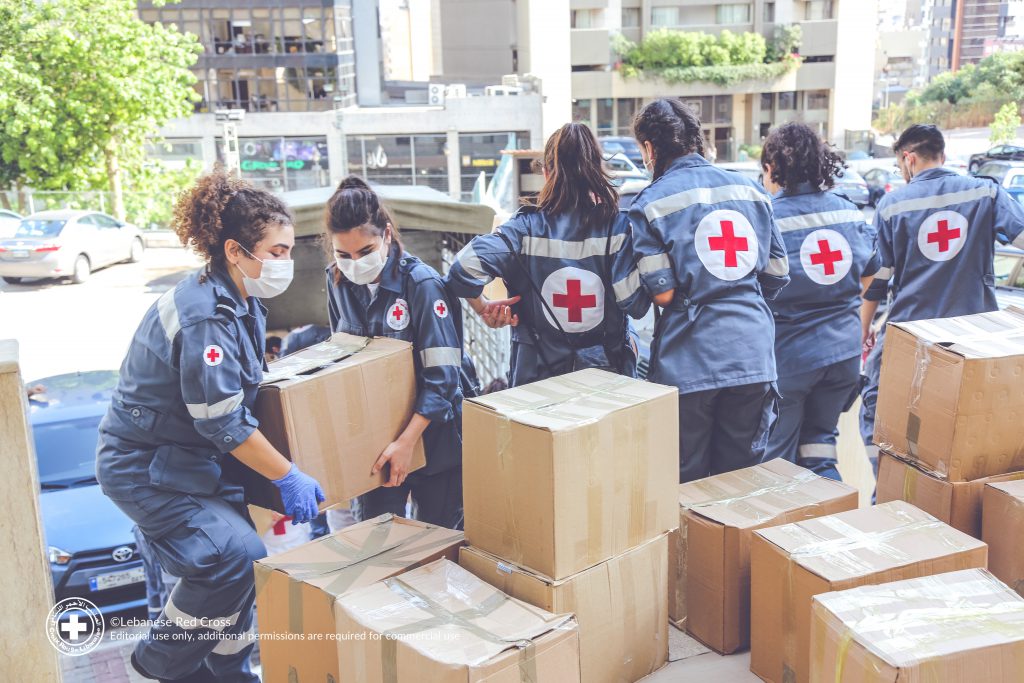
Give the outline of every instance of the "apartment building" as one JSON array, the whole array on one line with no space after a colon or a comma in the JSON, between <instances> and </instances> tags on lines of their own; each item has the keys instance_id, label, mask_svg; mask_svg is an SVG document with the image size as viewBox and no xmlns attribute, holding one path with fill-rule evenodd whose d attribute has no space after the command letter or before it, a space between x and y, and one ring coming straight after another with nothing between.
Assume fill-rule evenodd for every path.
<instances>
[{"instance_id":1,"label":"apartment building","mask_svg":"<svg viewBox=\"0 0 1024 683\"><path fill-rule=\"evenodd\" d=\"M922 26L929 34L926 57L929 79L947 70L955 71L968 64L974 64L997 51L1024 50L1024 0L925 0L922 9Z\"/></svg>"}]
</instances>

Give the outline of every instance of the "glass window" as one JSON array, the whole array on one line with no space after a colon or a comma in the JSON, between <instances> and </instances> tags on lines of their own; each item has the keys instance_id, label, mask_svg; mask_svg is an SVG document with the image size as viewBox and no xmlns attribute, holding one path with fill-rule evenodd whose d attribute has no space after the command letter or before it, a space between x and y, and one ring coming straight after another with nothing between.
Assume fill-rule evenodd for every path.
<instances>
[{"instance_id":1,"label":"glass window","mask_svg":"<svg viewBox=\"0 0 1024 683\"><path fill-rule=\"evenodd\" d=\"M806 108L809 110L827 110L829 106L829 90L812 90L806 92Z\"/></svg>"},{"instance_id":2,"label":"glass window","mask_svg":"<svg viewBox=\"0 0 1024 683\"><path fill-rule=\"evenodd\" d=\"M679 25L679 7L654 7L651 11L651 24L655 27L675 27Z\"/></svg>"},{"instance_id":3,"label":"glass window","mask_svg":"<svg viewBox=\"0 0 1024 683\"><path fill-rule=\"evenodd\" d=\"M597 9L584 9L580 10L571 10L571 28L582 29L603 28L604 22L603 10Z\"/></svg>"},{"instance_id":4,"label":"glass window","mask_svg":"<svg viewBox=\"0 0 1024 683\"><path fill-rule=\"evenodd\" d=\"M503 132L490 134L464 134L459 136L460 152L460 186L464 197L468 197L482 174L489 184L502 160L501 150L526 148L528 136L522 133Z\"/></svg>"},{"instance_id":5,"label":"glass window","mask_svg":"<svg viewBox=\"0 0 1024 683\"><path fill-rule=\"evenodd\" d=\"M632 28L639 27L641 22L641 8L622 8L622 15L621 24L623 28Z\"/></svg>"},{"instance_id":6,"label":"glass window","mask_svg":"<svg viewBox=\"0 0 1024 683\"><path fill-rule=\"evenodd\" d=\"M993 164L989 163L982 166L979 170L977 175L992 177L1002 182L1007 173L1007 168L1001 164Z\"/></svg>"},{"instance_id":7,"label":"glass window","mask_svg":"<svg viewBox=\"0 0 1024 683\"><path fill-rule=\"evenodd\" d=\"M764 6L764 22L769 23L775 23L775 2L766 2Z\"/></svg>"},{"instance_id":8,"label":"glass window","mask_svg":"<svg viewBox=\"0 0 1024 683\"><path fill-rule=\"evenodd\" d=\"M715 96L714 101L714 123L731 123L732 119L732 115L733 97L728 96Z\"/></svg>"},{"instance_id":9,"label":"glass window","mask_svg":"<svg viewBox=\"0 0 1024 683\"><path fill-rule=\"evenodd\" d=\"M591 100L587 99L581 99L579 100L574 100L572 106L572 120L578 122L586 123L588 125L592 125L591 116Z\"/></svg>"},{"instance_id":10,"label":"glass window","mask_svg":"<svg viewBox=\"0 0 1024 683\"><path fill-rule=\"evenodd\" d=\"M717 6L717 24L738 24L749 23L751 20L751 4L728 4Z\"/></svg>"},{"instance_id":11,"label":"glass window","mask_svg":"<svg viewBox=\"0 0 1024 683\"><path fill-rule=\"evenodd\" d=\"M829 20L833 18L833 4L832 0L807 0L805 7L805 20Z\"/></svg>"},{"instance_id":12,"label":"glass window","mask_svg":"<svg viewBox=\"0 0 1024 683\"><path fill-rule=\"evenodd\" d=\"M797 92L780 92L778 95L778 109L781 111L790 111L796 109L797 97Z\"/></svg>"},{"instance_id":13,"label":"glass window","mask_svg":"<svg viewBox=\"0 0 1024 683\"><path fill-rule=\"evenodd\" d=\"M598 134L606 135L611 133L613 125L614 99L608 98L597 99L597 123L596 127Z\"/></svg>"},{"instance_id":14,"label":"glass window","mask_svg":"<svg viewBox=\"0 0 1024 683\"><path fill-rule=\"evenodd\" d=\"M91 480L95 475L95 450L100 418L94 417L37 425L33 431L40 484L69 484L82 480Z\"/></svg>"},{"instance_id":15,"label":"glass window","mask_svg":"<svg viewBox=\"0 0 1024 683\"><path fill-rule=\"evenodd\" d=\"M761 93L761 110L764 112L771 112L773 108L773 93Z\"/></svg>"},{"instance_id":16,"label":"glass window","mask_svg":"<svg viewBox=\"0 0 1024 683\"><path fill-rule=\"evenodd\" d=\"M632 123L638 109L640 100L633 98L623 98L616 100L618 120L618 125L617 134L621 135L632 136Z\"/></svg>"},{"instance_id":17,"label":"glass window","mask_svg":"<svg viewBox=\"0 0 1024 683\"><path fill-rule=\"evenodd\" d=\"M413 137L414 164L413 185L425 185L442 192L448 193L447 148L447 135L421 135Z\"/></svg>"},{"instance_id":18,"label":"glass window","mask_svg":"<svg viewBox=\"0 0 1024 683\"><path fill-rule=\"evenodd\" d=\"M61 232L66 222L63 220L52 220L24 219L20 223L13 236L17 238L24 237L37 237L50 238L57 237Z\"/></svg>"},{"instance_id":19,"label":"glass window","mask_svg":"<svg viewBox=\"0 0 1024 683\"><path fill-rule=\"evenodd\" d=\"M260 188L278 191L286 191L324 187L330 184L328 161L328 151L326 137L295 138L271 137L267 138L243 138L239 140L240 163L242 177ZM218 139L217 144L218 159L222 159L223 149L222 140Z\"/></svg>"}]
</instances>

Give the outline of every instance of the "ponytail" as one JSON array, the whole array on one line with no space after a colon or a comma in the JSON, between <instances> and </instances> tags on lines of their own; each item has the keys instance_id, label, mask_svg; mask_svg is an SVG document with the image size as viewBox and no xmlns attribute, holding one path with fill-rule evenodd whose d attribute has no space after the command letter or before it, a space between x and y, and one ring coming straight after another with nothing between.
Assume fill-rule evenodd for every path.
<instances>
[{"instance_id":1,"label":"ponytail","mask_svg":"<svg viewBox=\"0 0 1024 683\"><path fill-rule=\"evenodd\" d=\"M618 213L618 198L603 167L603 158L600 146L591 130L582 123L568 123L549 137L544 150L543 165L547 178L535 204L541 210L554 215L578 210L587 217L596 219L596 225L607 225Z\"/></svg>"},{"instance_id":2,"label":"ponytail","mask_svg":"<svg viewBox=\"0 0 1024 683\"><path fill-rule=\"evenodd\" d=\"M334 193L327 202L325 210L325 222L328 234L344 233L356 228L370 229L374 234L383 236L390 223L392 239L401 247L401 242L397 226L391 215L381 202L379 197L363 179L356 176L351 175L343 179Z\"/></svg>"},{"instance_id":3,"label":"ponytail","mask_svg":"<svg viewBox=\"0 0 1024 683\"><path fill-rule=\"evenodd\" d=\"M654 151L654 161L653 178L656 179L662 176L673 161L679 157L694 153L705 157L706 145L700 119L692 109L676 98L663 98L649 103L637 115L633 123L634 136L641 144L649 141Z\"/></svg>"}]
</instances>

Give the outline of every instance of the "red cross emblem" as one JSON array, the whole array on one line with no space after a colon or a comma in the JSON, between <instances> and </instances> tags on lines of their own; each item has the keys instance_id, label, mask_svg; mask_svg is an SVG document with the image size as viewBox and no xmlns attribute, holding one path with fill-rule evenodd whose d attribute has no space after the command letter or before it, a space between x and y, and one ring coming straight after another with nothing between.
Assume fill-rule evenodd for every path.
<instances>
[{"instance_id":1,"label":"red cross emblem","mask_svg":"<svg viewBox=\"0 0 1024 683\"><path fill-rule=\"evenodd\" d=\"M853 264L850 244L841 232L830 229L820 229L812 232L804 238L800 248L800 260L805 275L814 283L827 286L833 285L843 280L849 272Z\"/></svg>"},{"instance_id":2,"label":"red cross emblem","mask_svg":"<svg viewBox=\"0 0 1024 683\"><path fill-rule=\"evenodd\" d=\"M738 211L727 209L718 209L707 214L699 222L695 230L693 246L702 264L714 277L728 281L739 280L751 273L757 264L759 249L757 234L748 218Z\"/></svg>"},{"instance_id":3,"label":"red cross emblem","mask_svg":"<svg viewBox=\"0 0 1024 683\"><path fill-rule=\"evenodd\" d=\"M219 365L223 360L223 353L221 348L217 345L209 345L204 350L203 355L203 359L206 365L213 367Z\"/></svg>"},{"instance_id":4,"label":"red cross emblem","mask_svg":"<svg viewBox=\"0 0 1024 683\"><path fill-rule=\"evenodd\" d=\"M836 271L835 264L843 259L843 255L841 251L835 251L831 250L827 239L819 239L817 243L819 251L810 256L811 264L823 266L825 275L834 275Z\"/></svg>"},{"instance_id":5,"label":"red cross emblem","mask_svg":"<svg viewBox=\"0 0 1024 683\"><path fill-rule=\"evenodd\" d=\"M591 271L575 267L563 267L552 272L545 280L541 289L543 298L548 303L544 307L544 316L552 326L570 333L580 333L589 331L601 324L604 319L605 297L605 287L599 275Z\"/></svg>"},{"instance_id":6,"label":"red cross emblem","mask_svg":"<svg viewBox=\"0 0 1024 683\"><path fill-rule=\"evenodd\" d=\"M964 247L969 226L966 217L956 211L944 210L933 213L924 220L919 228L917 238L918 246L922 254L930 260L940 262L948 261L954 258Z\"/></svg>"},{"instance_id":7,"label":"red cross emblem","mask_svg":"<svg viewBox=\"0 0 1024 683\"><path fill-rule=\"evenodd\" d=\"M748 239L736 236L734 230L733 221L728 220L724 220L720 222L722 234L718 236L709 237L708 241L710 250L724 252L724 265L731 268L738 266L737 252L744 252L748 250Z\"/></svg>"},{"instance_id":8,"label":"red cross emblem","mask_svg":"<svg viewBox=\"0 0 1024 683\"><path fill-rule=\"evenodd\" d=\"M287 534L286 522L290 521L292 518L289 516L283 516L272 526L273 534L278 536Z\"/></svg>"},{"instance_id":9,"label":"red cross emblem","mask_svg":"<svg viewBox=\"0 0 1024 683\"><path fill-rule=\"evenodd\" d=\"M439 299L434 302L433 307L434 312L437 317L442 319L448 317L449 313L449 308L444 300Z\"/></svg>"},{"instance_id":10,"label":"red cross emblem","mask_svg":"<svg viewBox=\"0 0 1024 683\"><path fill-rule=\"evenodd\" d=\"M555 307L567 309L568 321L575 323L582 322L584 309L597 307L597 296L592 294L583 294L581 288L581 281L576 279L566 280L566 293L553 293L552 300Z\"/></svg>"},{"instance_id":11,"label":"red cross emblem","mask_svg":"<svg viewBox=\"0 0 1024 683\"><path fill-rule=\"evenodd\" d=\"M394 304L387 311L385 320L388 326L395 330L404 330L410 323L410 316L408 304L402 299L396 299Z\"/></svg>"},{"instance_id":12,"label":"red cross emblem","mask_svg":"<svg viewBox=\"0 0 1024 683\"><path fill-rule=\"evenodd\" d=\"M927 243L938 244L938 252L948 252L951 242L960 238L962 231L958 228L950 229L948 220L939 220L937 224L937 231L927 234Z\"/></svg>"}]
</instances>

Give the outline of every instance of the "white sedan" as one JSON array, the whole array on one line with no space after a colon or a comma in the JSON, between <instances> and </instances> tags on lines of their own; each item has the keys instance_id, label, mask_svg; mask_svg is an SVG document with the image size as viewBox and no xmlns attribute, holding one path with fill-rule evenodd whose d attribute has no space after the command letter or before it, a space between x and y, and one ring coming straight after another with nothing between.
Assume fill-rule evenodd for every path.
<instances>
[{"instance_id":1,"label":"white sedan","mask_svg":"<svg viewBox=\"0 0 1024 683\"><path fill-rule=\"evenodd\" d=\"M75 283L83 283L94 270L117 262L137 262L143 257L144 247L142 236L136 227L99 212L72 210L55 210L36 213L22 219L12 238L0 240L0 276L6 283L17 284L24 278L69 278Z\"/></svg>"}]
</instances>

